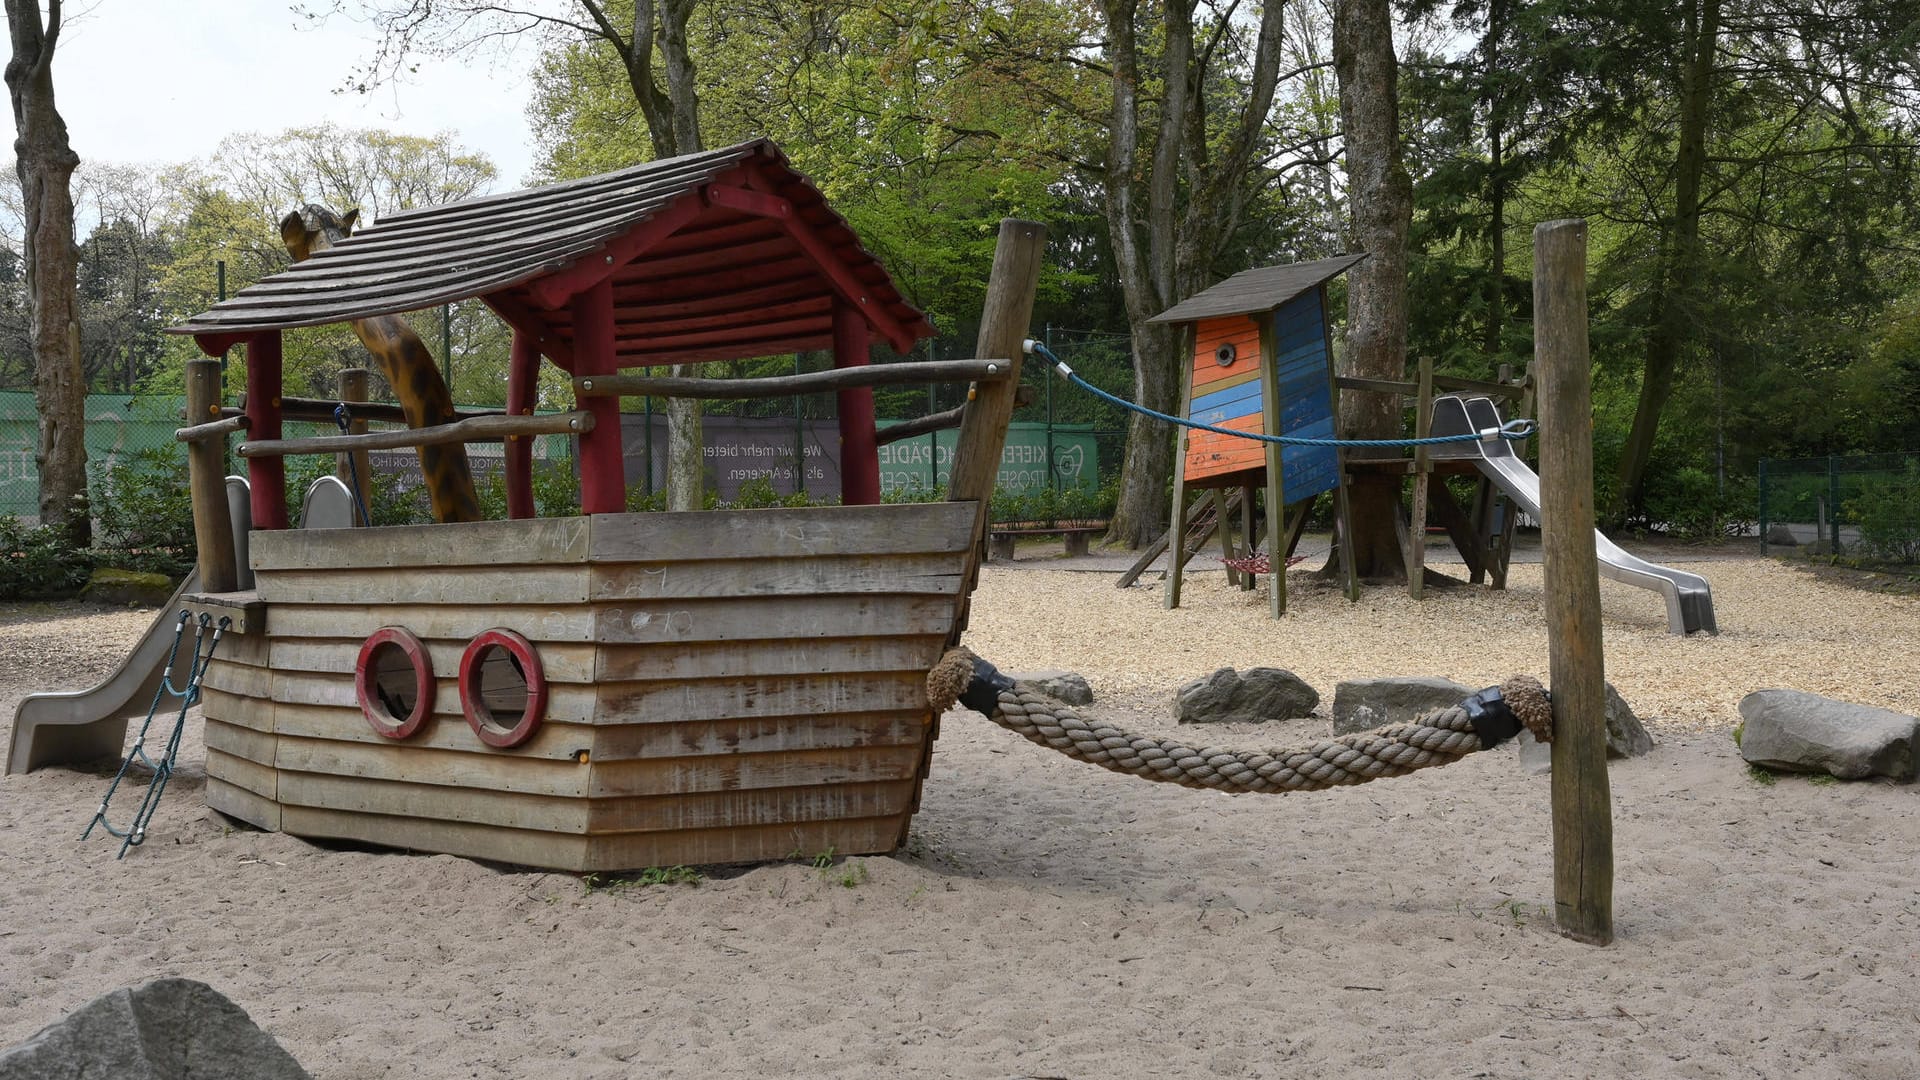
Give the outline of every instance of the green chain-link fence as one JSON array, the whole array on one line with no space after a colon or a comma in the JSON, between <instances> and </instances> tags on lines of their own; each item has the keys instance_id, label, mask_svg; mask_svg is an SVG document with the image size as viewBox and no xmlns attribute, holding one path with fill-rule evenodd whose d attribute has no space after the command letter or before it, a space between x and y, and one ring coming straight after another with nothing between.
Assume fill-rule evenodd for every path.
<instances>
[{"instance_id":1,"label":"green chain-link fence","mask_svg":"<svg viewBox=\"0 0 1920 1080\"><path fill-rule=\"evenodd\" d=\"M1906 563L1920 563L1920 452L1815 458L1760 460L1758 471L1758 513L1763 552L1777 546L1811 546L1815 551Z\"/></svg>"}]
</instances>

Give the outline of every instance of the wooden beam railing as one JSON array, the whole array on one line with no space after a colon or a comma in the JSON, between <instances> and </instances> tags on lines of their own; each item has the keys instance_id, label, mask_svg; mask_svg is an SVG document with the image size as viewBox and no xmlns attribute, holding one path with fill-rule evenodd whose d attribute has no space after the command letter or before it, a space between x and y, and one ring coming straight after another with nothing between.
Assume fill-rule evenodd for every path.
<instances>
[{"instance_id":1,"label":"wooden beam railing","mask_svg":"<svg viewBox=\"0 0 1920 1080\"><path fill-rule=\"evenodd\" d=\"M957 407L877 429L876 444L883 445L909 438L960 426L966 408L964 404ZM1031 404L1034 398L1033 387L1024 384L1016 388L1015 408Z\"/></svg>"},{"instance_id":2,"label":"wooden beam railing","mask_svg":"<svg viewBox=\"0 0 1920 1080\"><path fill-rule=\"evenodd\" d=\"M593 430L593 415L582 411L534 416L489 415L423 428L378 432L356 435L327 436L242 442L236 451L240 457L253 458L308 454L328 454L346 451L392 449L492 440L508 437L553 434L579 434Z\"/></svg>"},{"instance_id":3,"label":"wooden beam railing","mask_svg":"<svg viewBox=\"0 0 1920 1080\"><path fill-rule=\"evenodd\" d=\"M344 402L319 399L285 397L281 399L282 419L307 422L330 423L335 421L334 410ZM380 402L350 402L345 402L350 420L404 424L409 421L400 405ZM478 410L456 410L455 421L479 417L507 415L503 410L482 409ZM241 408L222 408L222 416L238 415L244 412L245 395L242 395Z\"/></svg>"},{"instance_id":4,"label":"wooden beam railing","mask_svg":"<svg viewBox=\"0 0 1920 1080\"><path fill-rule=\"evenodd\" d=\"M175 440L182 442L194 442L204 440L221 438L232 433L246 430L249 424L249 418L243 413L200 424L178 429L174 433Z\"/></svg>"},{"instance_id":5,"label":"wooden beam railing","mask_svg":"<svg viewBox=\"0 0 1920 1080\"><path fill-rule=\"evenodd\" d=\"M576 394L583 397L616 396L645 396L720 399L770 398L888 385L978 381L991 382L1007 379L1015 369L1008 361L969 359L867 365L790 375L748 379L698 379L620 375L581 376L573 379Z\"/></svg>"}]
</instances>

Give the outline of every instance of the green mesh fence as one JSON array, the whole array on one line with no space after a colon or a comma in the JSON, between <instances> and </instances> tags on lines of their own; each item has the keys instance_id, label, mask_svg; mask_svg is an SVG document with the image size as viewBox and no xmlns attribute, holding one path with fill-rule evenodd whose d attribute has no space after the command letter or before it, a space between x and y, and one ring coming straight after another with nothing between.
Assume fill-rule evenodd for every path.
<instances>
[{"instance_id":1,"label":"green mesh fence","mask_svg":"<svg viewBox=\"0 0 1920 1080\"><path fill-rule=\"evenodd\" d=\"M1780 545L1811 546L1814 550L1905 563L1920 563L1920 453L1895 453L1798 459L1762 459L1758 472L1760 530L1764 552Z\"/></svg>"}]
</instances>

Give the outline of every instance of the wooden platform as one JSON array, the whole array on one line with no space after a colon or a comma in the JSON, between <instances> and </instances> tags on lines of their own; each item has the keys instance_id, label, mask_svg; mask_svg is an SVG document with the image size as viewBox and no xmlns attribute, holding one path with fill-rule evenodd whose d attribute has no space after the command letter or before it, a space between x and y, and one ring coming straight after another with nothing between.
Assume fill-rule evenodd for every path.
<instances>
[{"instance_id":1,"label":"wooden platform","mask_svg":"<svg viewBox=\"0 0 1920 1080\"><path fill-rule=\"evenodd\" d=\"M889 852L903 841L927 767L933 730L922 679L942 651L960 606L977 505L972 502L579 517L379 529L253 533L252 558L266 631L232 635L205 679L210 805L265 828L576 871L776 859L793 854ZM469 641L488 629L513 630L531 642L549 687L542 725L524 745L502 750L483 743L462 713L458 668ZM385 626L405 627L422 641L433 675L431 715L411 737L397 740L376 732L356 698L355 665L367 635Z\"/></svg>"}]
</instances>

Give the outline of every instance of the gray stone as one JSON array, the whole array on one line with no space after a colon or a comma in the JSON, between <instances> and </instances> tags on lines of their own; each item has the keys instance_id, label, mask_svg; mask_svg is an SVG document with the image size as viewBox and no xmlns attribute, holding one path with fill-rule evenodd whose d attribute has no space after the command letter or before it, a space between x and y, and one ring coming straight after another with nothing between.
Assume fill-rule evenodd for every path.
<instances>
[{"instance_id":1,"label":"gray stone","mask_svg":"<svg viewBox=\"0 0 1920 1080\"><path fill-rule=\"evenodd\" d=\"M1751 692L1738 704L1743 723L1740 740L1741 754L1748 762L1771 769L1830 774L1843 780L1880 776L1904 782L1914 780L1920 755L1920 718L1880 708L1837 701L1808 693L1781 688Z\"/></svg>"},{"instance_id":2,"label":"gray stone","mask_svg":"<svg viewBox=\"0 0 1920 1080\"><path fill-rule=\"evenodd\" d=\"M1776 522L1769 526L1766 536L1766 543L1772 546L1796 547L1799 543L1790 526L1785 523Z\"/></svg>"},{"instance_id":3,"label":"gray stone","mask_svg":"<svg viewBox=\"0 0 1920 1080\"><path fill-rule=\"evenodd\" d=\"M176 583L164 575L104 567L93 571L80 594L82 599L98 603L155 607L167 604L173 594Z\"/></svg>"},{"instance_id":4,"label":"gray stone","mask_svg":"<svg viewBox=\"0 0 1920 1080\"><path fill-rule=\"evenodd\" d=\"M1335 735L1368 730L1382 725L1411 721L1435 710L1459 705L1474 689L1444 678L1415 676L1342 680L1337 684L1332 705L1332 729Z\"/></svg>"},{"instance_id":5,"label":"gray stone","mask_svg":"<svg viewBox=\"0 0 1920 1080\"><path fill-rule=\"evenodd\" d=\"M273 1038L256 1026L242 1009L205 983L170 977L100 996L17 1046L0 1052L0 1080L269 1080L311 1080L310 1076Z\"/></svg>"},{"instance_id":6,"label":"gray stone","mask_svg":"<svg viewBox=\"0 0 1920 1080\"><path fill-rule=\"evenodd\" d=\"M1084 705L1094 702L1094 696L1088 681L1078 673L1061 669L1045 669L1029 672L1008 674L1016 683L1026 686L1034 691L1070 705Z\"/></svg>"},{"instance_id":7,"label":"gray stone","mask_svg":"<svg viewBox=\"0 0 1920 1080\"><path fill-rule=\"evenodd\" d=\"M1232 668L1223 668L1207 678L1193 681L1181 687L1176 693L1176 715L1180 723L1250 723L1308 717L1319 703L1319 694L1291 672L1281 669L1260 667L1241 673Z\"/></svg>"},{"instance_id":8,"label":"gray stone","mask_svg":"<svg viewBox=\"0 0 1920 1080\"><path fill-rule=\"evenodd\" d=\"M1637 757L1650 752L1653 746L1652 738L1628 705L1611 683L1607 683L1604 708L1607 733L1607 757L1611 759ZM1522 730L1516 737L1521 767L1526 771L1535 774L1546 774L1551 772L1551 746L1534 739L1529 732Z\"/></svg>"}]
</instances>

